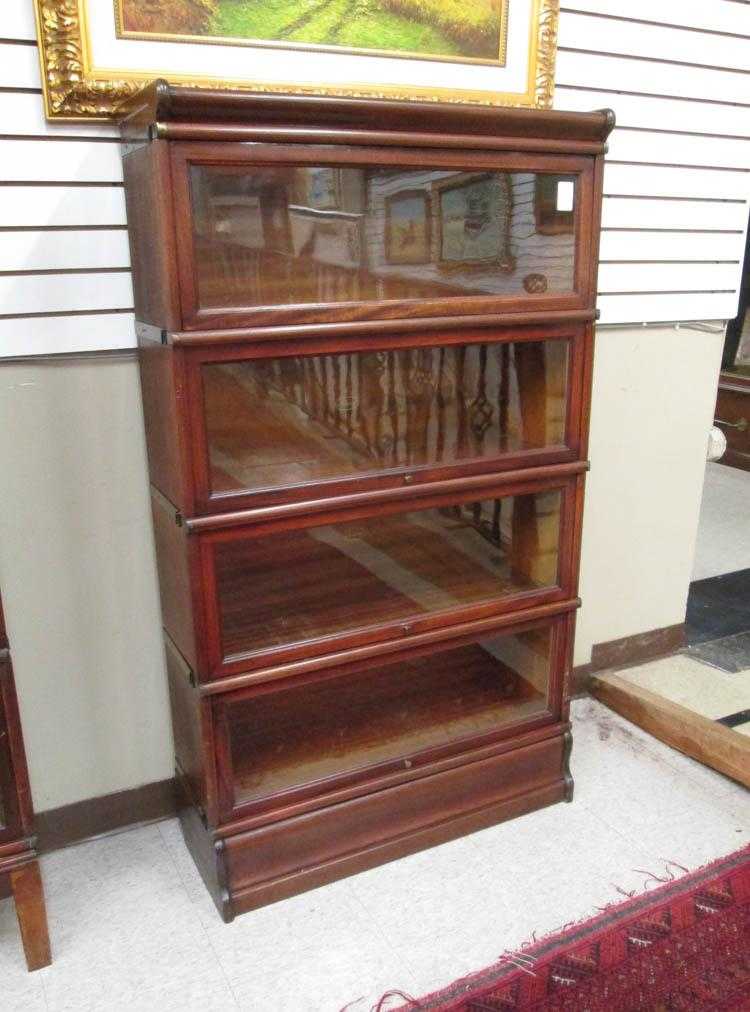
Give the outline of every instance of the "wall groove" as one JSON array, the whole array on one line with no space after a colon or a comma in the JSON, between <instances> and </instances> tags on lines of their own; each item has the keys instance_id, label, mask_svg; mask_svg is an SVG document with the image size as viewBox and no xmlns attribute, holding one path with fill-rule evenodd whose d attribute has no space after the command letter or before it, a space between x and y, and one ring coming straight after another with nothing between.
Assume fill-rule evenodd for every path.
<instances>
[{"instance_id":1,"label":"wall groove","mask_svg":"<svg viewBox=\"0 0 750 1012\"><path fill-rule=\"evenodd\" d=\"M604 52L582 48L559 46L557 51L567 53L630 60L669 66L687 67L692 69L728 72L739 74L750 75L750 71L743 68L727 68L723 66L711 64L701 64L692 62L667 59L637 54L631 54L619 51L613 52Z\"/></svg>"},{"instance_id":2,"label":"wall groove","mask_svg":"<svg viewBox=\"0 0 750 1012\"><path fill-rule=\"evenodd\" d=\"M590 11L581 11L574 8L565 6L560 8L562 14L577 14L585 13L586 16L599 18L611 21L620 21L642 25L667 28L674 28L674 25L667 22L637 18ZM680 30L694 32L698 34L750 40L750 35L717 30L711 30L680 25ZM744 0L737 0L737 2L744 2Z\"/></svg>"},{"instance_id":3,"label":"wall groove","mask_svg":"<svg viewBox=\"0 0 750 1012\"><path fill-rule=\"evenodd\" d=\"M610 87L598 84L589 86L577 84L566 84L561 82L556 84L556 93L567 90L603 92L614 95L622 95L639 98L651 98L702 104L727 106L739 109L749 108L750 104L727 99L705 98L654 92L648 92Z\"/></svg>"}]
</instances>

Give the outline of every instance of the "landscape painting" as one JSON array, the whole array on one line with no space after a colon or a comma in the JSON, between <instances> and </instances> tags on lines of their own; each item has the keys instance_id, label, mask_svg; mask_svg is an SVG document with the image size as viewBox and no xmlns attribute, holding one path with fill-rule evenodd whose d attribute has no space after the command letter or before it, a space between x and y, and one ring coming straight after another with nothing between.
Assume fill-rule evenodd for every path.
<instances>
[{"instance_id":1,"label":"landscape painting","mask_svg":"<svg viewBox=\"0 0 750 1012\"><path fill-rule=\"evenodd\" d=\"M463 178L449 179L435 184L440 194L440 208L438 218L440 226L440 256L444 265L459 268L494 265L504 271L512 271L516 264L510 252L509 230L512 211L512 198L509 177L504 173L486 174L466 174Z\"/></svg>"},{"instance_id":2,"label":"landscape painting","mask_svg":"<svg viewBox=\"0 0 750 1012\"><path fill-rule=\"evenodd\" d=\"M431 258L430 235L429 199L425 193L416 191L405 191L386 198L386 259L391 264L420 264L429 262Z\"/></svg>"},{"instance_id":3,"label":"landscape painting","mask_svg":"<svg viewBox=\"0 0 750 1012\"><path fill-rule=\"evenodd\" d=\"M322 0L115 0L118 37L163 40L197 40L292 48L316 48L390 56L475 62L502 66L505 62L508 0Z\"/></svg>"}]
</instances>

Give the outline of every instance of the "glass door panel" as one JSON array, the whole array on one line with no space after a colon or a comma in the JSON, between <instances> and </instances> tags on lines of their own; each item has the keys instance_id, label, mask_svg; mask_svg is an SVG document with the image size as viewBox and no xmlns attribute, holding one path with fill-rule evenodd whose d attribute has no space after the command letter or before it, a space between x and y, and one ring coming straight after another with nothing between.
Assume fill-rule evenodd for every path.
<instances>
[{"instance_id":1,"label":"glass door panel","mask_svg":"<svg viewBox=\"0 0 750 1012\"><path fill-rule=\"evenodd\" d=\"M570 342L566 339L474 344L261 359L202 365L202 376L210 491L219 496L371 475L390 470L454 466L565 446Z\"/></svg>"},{"instance_id":2,"label":"glass door panel","mask_svg":"<svg viewBox=\"0 0 750 1012\"><path fill-rule=\"evenodd\" d=\"M353 674L330 678L290 690L269 692L229 704L227 710L236 805L241 805L276 794L322 782L329 783L344 775L412 767L420 755L433 759L470 739L486 739L513 725L547 712L553 636L551 626L516 633L488 636L470 644L375 667Z\"/></svg>"},{"instance_id":3,"label":"glass door panel","mask_svg":"<svg viewBox=\"0 0 750 1012\"><path fill-rule=\"evenodd\" d=\"M460 171L442 168L370 168L329 166L259 165L191 165L189 180L193 208L194 256L198 306L201 310L382 301L454 299L470 296L526 298L572 294L575 290L577 194L576 176L546 172Z\"/></svg>"},{"instance_id":4,"label":"glass door panel","mask_svg":"<svg viewBox=\"0 0 750 1012\"><path fill-rule=\"evenodd\" d=\"M253 653L423 616L481 605L557 585L562 491L554 490L369 517L251 537L243 536L215 541L212 546L222 655L225 662Z\"/></svg>"}]
</instances>

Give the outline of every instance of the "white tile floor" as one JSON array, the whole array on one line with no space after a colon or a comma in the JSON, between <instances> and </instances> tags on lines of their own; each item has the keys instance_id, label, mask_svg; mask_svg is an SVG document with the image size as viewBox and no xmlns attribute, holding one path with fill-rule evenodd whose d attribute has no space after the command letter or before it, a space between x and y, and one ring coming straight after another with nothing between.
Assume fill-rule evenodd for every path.
<instances>
[{"instance_id":1,"label":"white tile floor","mask_svg":"<svg viewBox=\"0 0 750 1012\"><path fill-rule=\"evenodd\" d=\"M708 462L706 469L692 579L698 580L744 569L750 568L750 524L747 519L750 506L750 473L716 463Z\"/></svg>"},{"instance_id":2,"label":"white tile floor","mask_svg":"<svg viewBox=\"0 0 750 1012\"><path fill-rule=\"evenodd\" d=\"M649 884L649 873L663 875L668 860L689 869L750 844L750 792L676 753L592 700L575 702L573 766L577 796L571 805L561 804L238 918L231 926L222 924L191 862L175 820L142 828L59 852L43 859L55 964L30 976L25 971L11 901L0 903L0 1010L136 1012L255 1010L279 1012L336 1012L346 1005L354 1012L367 1012L383 992L394 987L418 996L491 963L507 950L622 898L619 890L640 890Z\"/></svg>"}]
</instances>

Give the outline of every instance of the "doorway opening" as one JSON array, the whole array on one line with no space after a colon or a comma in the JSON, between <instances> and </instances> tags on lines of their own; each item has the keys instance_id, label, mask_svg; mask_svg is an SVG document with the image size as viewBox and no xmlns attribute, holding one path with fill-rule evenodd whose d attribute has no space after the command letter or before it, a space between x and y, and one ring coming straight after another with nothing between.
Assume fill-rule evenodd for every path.
<instances>
[{"instance_id":1,"label":"doorway opening","mask_svg":"<svg viewBox=\"0 0 750 1012\"><path fill-rule=\"evenodd\" d=\"M726 438L726 449L720 458L707 464L693 572L686 615L686 637L690 653L726 673L737 673L750 669L750 231L745 254L738 315L727 327L717 394L714 424ZM750 716L748 712L747 721L750 733Z\"/></svg>"}]
</instances>

